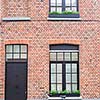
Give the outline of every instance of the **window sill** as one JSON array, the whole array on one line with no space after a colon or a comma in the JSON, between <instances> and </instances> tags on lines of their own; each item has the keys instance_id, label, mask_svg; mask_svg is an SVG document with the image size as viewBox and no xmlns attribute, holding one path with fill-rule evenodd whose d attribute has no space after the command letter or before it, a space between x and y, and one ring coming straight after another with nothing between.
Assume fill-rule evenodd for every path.
<instances>
[{"instance_id":1,"label":"window sill","mask_svg":"<svg viewBox=\"0 0 100 100\"><path fill-rule=\"evenodd\" d=\"M1 19L3 20L1 21L30 21L32 19L29 17L5 17Z\"/></svg>"},{"instance_id":2,"label":"window sill","mask_svg":"<svg viewBox=\"0 0 100 100\"><path fill-rule=\"evenodd\" d=\"M81 95L80 97L65 97L65 100L82 100L82 99ZM48 97L48 100L62 100L62 98L60 97Z\"/></svg>"},{"instance_id":3,"label":"window sill","mask_svg":"<svg viewBox=\"0 0 100 100\"><path fill-rule=\"evenodd\" d=\"M80 15L78 14L57 14L59 15L53 14L49 14L48 19L49 20L81 20Z\"/></svg>"}]
</instances>

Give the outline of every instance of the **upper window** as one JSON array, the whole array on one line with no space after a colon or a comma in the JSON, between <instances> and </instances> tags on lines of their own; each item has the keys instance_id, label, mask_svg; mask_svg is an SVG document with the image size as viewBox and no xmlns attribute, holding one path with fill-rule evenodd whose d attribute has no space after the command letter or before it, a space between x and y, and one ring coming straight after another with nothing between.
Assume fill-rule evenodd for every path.
<instances>
[{"instance_id":1,"label":"upper window","mask_svg":"<svg viewBox=\"0 0 100 100\"><path fill-rule=\"evenodd\" d=\"M27 59L27 45L19 45L15 44L17 45L6 45L6 61L10 60L23 59Z\"/></svg>"},{"instance_id":2,"label":"upper window","mask_svg":"<svg viewBox=\"0 0 100 100\"><path fill-rule=\"evenodd\" d=\"M78 8L78 0L50 0L50 6L49 11L49 15L60 15L59 17L61 17L61 15L70 15L70 14L73 15L74 14L73 18L74 17L78 17L80 16L76 16L74 15L79 15ZM52 16L50 16L50 17L51 17ZM67 17L68 16L66 16L66 17ZM71 17L72 16L70 16L70 17Z\"/></svg>"}]
</instances>

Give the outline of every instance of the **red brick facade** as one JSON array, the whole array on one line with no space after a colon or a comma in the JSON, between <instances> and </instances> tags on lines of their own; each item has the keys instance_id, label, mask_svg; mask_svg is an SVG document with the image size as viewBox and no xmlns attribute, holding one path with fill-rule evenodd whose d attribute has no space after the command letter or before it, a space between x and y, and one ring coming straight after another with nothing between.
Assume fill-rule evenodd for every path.
<instances>
[{"instance_id":1,"label":"red brick facade","mask_svg":"<svg viewBox=\"0 0 100 100\"><path fill-rule=\"evenodd\" d=\"M52 44L78 44L79 46L79 55L80 77L80 89L82 98L100 98L100 1L98 0L79 0L79 9L81 20L82 21L48 21L49 0L43 0L43 2L40 1L42 0L1 0L1 6L0 33L0 98L4 98L5 94L5 44L28 44L28 95L27 93L28 99L33 98L45 98L46 94L49 90L49 45ZM10 21L12 22L2 21L3 20L1 19L5 17L30 17L32 21Z\"/></svg>"}]
</instances>

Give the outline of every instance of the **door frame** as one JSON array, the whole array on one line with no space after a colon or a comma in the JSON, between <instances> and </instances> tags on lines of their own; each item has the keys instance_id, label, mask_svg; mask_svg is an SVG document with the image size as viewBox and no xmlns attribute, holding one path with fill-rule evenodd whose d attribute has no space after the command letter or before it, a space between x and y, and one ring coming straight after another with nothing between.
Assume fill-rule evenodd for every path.
<instances>
[{"instance_id":1,"label":"door frame","mask_svg":"<svg viewBox=\"0 0 100 100\"><path fill-rule=\"evenodd\" d=\"M27 89L28 91L28 44L5 44L5 81L4 86L5 84L4 88L5 86L4 93L4 100L6 100L6 89L7 75L7 63L16 62L26 62L26 67L27 65L26 70L26 100L27 100L27 96L28 92ZM26 45L27 47L27 59L25 60L20 59L18 60L14 60L6 61L6 46L8 45Z\"/></svg>"}]
</instances>

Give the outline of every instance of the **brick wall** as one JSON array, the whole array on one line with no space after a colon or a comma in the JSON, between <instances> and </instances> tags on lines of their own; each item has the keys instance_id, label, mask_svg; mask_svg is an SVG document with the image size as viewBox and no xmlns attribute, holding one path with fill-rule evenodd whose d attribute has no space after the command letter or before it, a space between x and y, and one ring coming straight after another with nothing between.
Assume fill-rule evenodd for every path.
<instances>
[{"instance_id":1,"label":"brick wall","mask_svg":"<svg viewBox=\"0 0 100 100\"><path fill-rule=\"evenodd\" d=\"M49 90L49 44L60 44L64 43L75 44L79 44L80 48L80 58L79 56L80 62L80 86L81 96L84 98L100 98L100 6L100 1L98 0L79 0L80 16L81 14L82 21L49 21L47 20L48 14L49 4L48 0L44 0L43 2L39 2L39 0L30 0L23 2L23 0L19 0L19 2L16 0L2 0L2 18L4 17L27 16L32 18L32 20L31 21L11 22L4 22L2 21L1 25L2 29L0 35L0 40L1 38L0 45L0 98L4 98L5 82L5 44L21 44L25 43L28 44L28 99L35 98L45 98L46 94Z\"/></svg>"}]
</instances>

